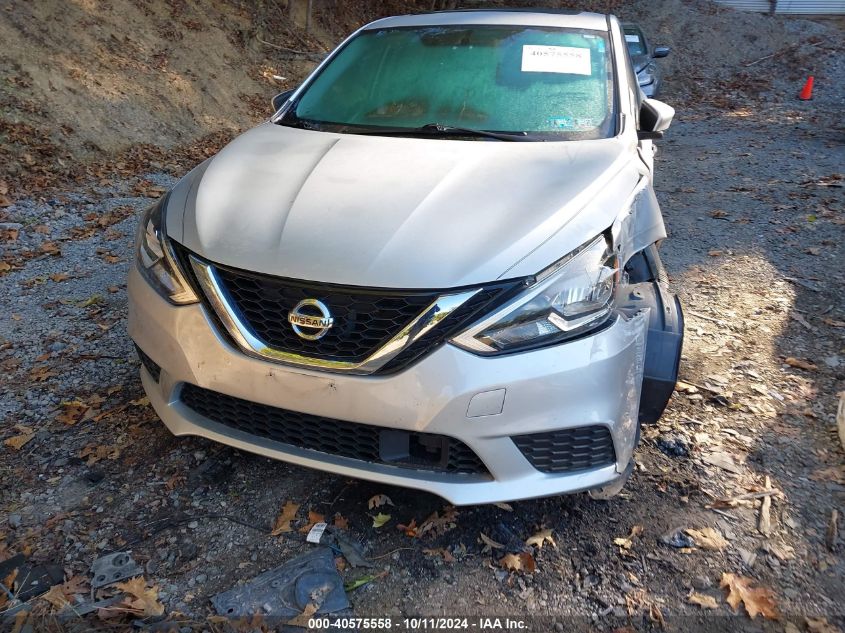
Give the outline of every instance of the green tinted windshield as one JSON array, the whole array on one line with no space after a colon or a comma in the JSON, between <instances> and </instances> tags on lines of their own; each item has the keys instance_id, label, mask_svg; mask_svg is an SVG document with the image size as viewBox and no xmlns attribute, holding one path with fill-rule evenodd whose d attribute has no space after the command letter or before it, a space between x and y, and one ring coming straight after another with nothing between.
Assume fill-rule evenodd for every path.
<instances>
[{"instance_id":1,"label":"green tinted windshield","mask_svg":"<svg viewBox=\"0 0 845 633\"><path fill-rule=\"evenodd\" d=\"M569 29L508 26L463 26L402 28L364 31L350 41L308 86L283 124L297 120L315 122L338 131L354 131L358 128L417 128L431 123L500 132L523 132L556 140L603 138L614 134L612 67L606 33Z\"/></svg>"}]
</instances>

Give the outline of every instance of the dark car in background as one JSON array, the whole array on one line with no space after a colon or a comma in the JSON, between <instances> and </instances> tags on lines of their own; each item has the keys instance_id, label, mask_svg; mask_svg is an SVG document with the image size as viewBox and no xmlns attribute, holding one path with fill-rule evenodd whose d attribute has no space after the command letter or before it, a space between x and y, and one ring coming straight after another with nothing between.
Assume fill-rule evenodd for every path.
<instances>
[{"instance_id":1,"label":"dark car in background","mask_svg":"<svg viewBox=\"0 0 845 633\"><path fill-rule=\"evenodd\" d=\"M647 98L652 98L658 94L661 83L660 68L654 59L666 57L670 51L670 47L660 46L651 48L641 28L637 24L627 23L622 25L628 50L631 57L640 87Z\"/></svg>"}]
</instances>

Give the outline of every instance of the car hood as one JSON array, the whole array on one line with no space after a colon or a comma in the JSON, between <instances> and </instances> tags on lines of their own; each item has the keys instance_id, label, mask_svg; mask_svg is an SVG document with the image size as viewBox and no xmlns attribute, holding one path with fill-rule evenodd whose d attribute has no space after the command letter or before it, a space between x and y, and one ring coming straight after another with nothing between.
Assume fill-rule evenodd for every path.
<instances>
[{"instance_id":1,"label":"car hood","mask_svg":"<svg viewBox=\"0 0 845 633\"><path fill-rule=\"evenodd\" d=\"M580 214L579 231L584 232L584 214L599 193L606 199L608 184L634 154L619 138L572 142L525 142L473 141L338 134L297 129L267 123L245 133L189 175L174 192L167 216L168 234L194 252L216 263L291 278L361 286L406 288L445 288L488 282L500 277ZM608 227L618 209L596 215L582 242ZM182 222L176 220L181 206Z\"/></svg>"},{"instance_id":2,"label":"car hood","mask_svg":"<svg viewBox=\"0 0 845 633\"><path fill-rule=\"evenodd\" d=\"M651 61L651 57L648 55L634 55L631 57L635 72L638 73Z\"/></svg>"}]
</instances>

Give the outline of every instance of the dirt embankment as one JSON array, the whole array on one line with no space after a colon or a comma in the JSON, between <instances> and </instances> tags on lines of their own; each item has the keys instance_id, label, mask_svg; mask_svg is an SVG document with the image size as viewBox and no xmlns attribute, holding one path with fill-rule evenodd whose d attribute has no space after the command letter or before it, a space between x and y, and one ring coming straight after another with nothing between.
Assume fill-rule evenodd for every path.
<instances>
[{"instance_id":1,"label":"dirt embankment","mask_svg":"<svg viewBox=\"0 0 845 633\"><path fill-rule=\"evenodd\" d=\"M379 15L416 9L415 2L317 2L306 33L306 0L264 2L203 0L80 0L32 2L11 0L0 9L0 91L0 179L21 193L58 183L63 177L80 176L79 161L104 160L139 144L162 148L180 147L212 134L216 145L267 116L271 95L297 84L346 32Z\"/></svg>"},{"instance_id":2,"label":"dirt embankment","mask_svg":"<svg viewBox=\"0 0 845 633\"><path fill-rule=\"evenodd\" d=\"M527 4L523 2L451 2L424 0L355 1L317 0L306 32L306 0L262 2L206 0L82 0L31 2L11 0L0 11L0 40L6 44L0 52L0 178L10 190L10 199L73 178L92 176L100 180L118 152L147 150L140 162L173 162L173 158L156 151L200 142L199 152L188 152L180 168L203 157L240 131L267 116L269 98L278 91L295 86L327 51L355 27L381 16L453 5L491 7ZM776 52L795 75L813 67L813 56L826 49L821 37L799 40L824 29L818 25L797 24L779 18L735 12L707 2L670 1L657 3L590 0L578 3L579 8L613 12L644 24L655 43L673 46L673 54L663 62L674 103L688 103L706 98L729 100L733 93L770 90L772 78L763 65L744 65ZM560 7L576 4L568 1L530 3Z\"/></svg>"}]
</instances>

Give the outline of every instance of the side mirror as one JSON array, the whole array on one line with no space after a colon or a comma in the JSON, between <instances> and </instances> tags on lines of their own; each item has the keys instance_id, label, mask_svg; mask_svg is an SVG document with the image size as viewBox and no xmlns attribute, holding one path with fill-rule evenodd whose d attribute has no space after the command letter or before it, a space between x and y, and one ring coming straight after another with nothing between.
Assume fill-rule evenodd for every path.
<instances>
[{"instance_id":1,"label":"side mirror","mask_svg":"<svg viewBox=\"0 0 845 633\"><path fill-rule=\"evenodd\" d=\"M655 47L652 56L654 58L663 58L669 55L670 51L671 51L670 47L663 46Z\"/></svg>"},{"instance_id":2,"label":"side mirror","mask_svg":"<svg viewBox=\"0 0 845 633\"><path fill-rule=\"evenodd\" d=\"M274 96L271 101L273 110L275 112L277 112L293 94L295 91L295 89L290 89L282 92Z\"/></svg>"},{"instance_id":3,"label":"side mirror","mask_svg":"<svg viewBox=\"0 0 845 633\"><path fill-rule=\"evenodd\" d=\"M646 98L642 102L640 110L638 137L641 140L652 140L662 138L664 131L669 128L675 113L674 108L658 100Z\"/></svg>"}]
</instances>

